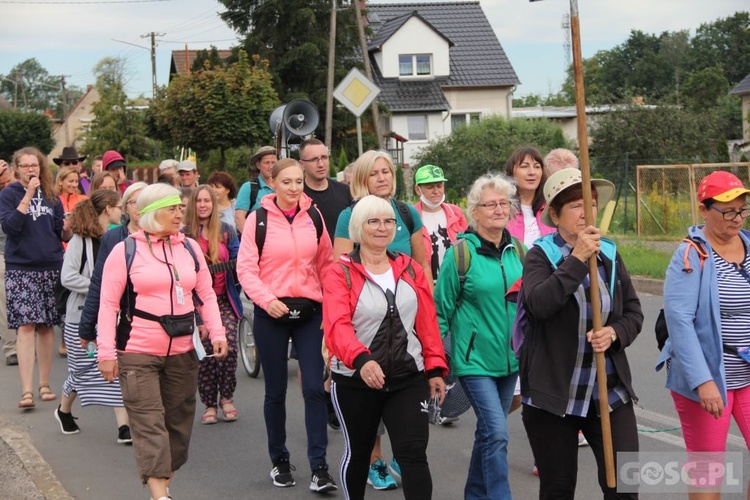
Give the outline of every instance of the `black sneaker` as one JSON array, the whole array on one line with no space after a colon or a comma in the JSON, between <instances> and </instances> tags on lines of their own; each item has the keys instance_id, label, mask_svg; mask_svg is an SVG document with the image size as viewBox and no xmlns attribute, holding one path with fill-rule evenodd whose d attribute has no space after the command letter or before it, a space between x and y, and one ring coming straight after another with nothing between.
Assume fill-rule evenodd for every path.
<instances>
[{"instance_id":1,"label":"black sneaker","mask_svg":"<svg viewBox=\"0 0 750 500\"><path fill-rule=\"evenodd\" d=\"M61 430L63 434L68 435L80 433L80 429L75 421L77 417L73 417L71 413L65 413L60 411L60 405L54 412L54 415L57 421L59 422Z\"/></svg>"},{"instance_id":2,"label":"black sneaker","mask_svg":"<svg viewBox=\"0 0 750 500\"><path fill-rule=\"evenodd\" d=\"M123 425L118 428L118 438L117 440L118 444L132 445L132 439L129 426L127 425Z\"/></svg>"},{"instance_id":3,"label":"black sneaker","mask_svg":"<svg viewBox=\"0 0 750 500\"><path fill-rule=\"evenodd\" d=\"M311 482L309 488L312 491L319 493L325 493L338 490L338 488L330 474L328 472L328 467L324 465L313 470L311 478Z\"/></svg>"},{"instance_id":4,"label":"black sneaker","mask_svg":"<svg viewBox=\"0 0 750 500\"><path fill-rule=\"evenodd\" d=\"M296 483L291 472L296 469L290 464L287 458L276 463L272 469L270 475L273 481L273 485L279 487L287 487L294 486Z\"/></svg>"},{"instance_id":5,"label":"black sneaker","mask_svg":"<svg viewBox=\"0 0 750 500\"><path fill-rule=\"evenodd\" d=\"M336 414L335 411L333 412L329 412L327 418L328 425L332 430L337 431L341 430L341 426Z\"/></svg>"}]
</instances>

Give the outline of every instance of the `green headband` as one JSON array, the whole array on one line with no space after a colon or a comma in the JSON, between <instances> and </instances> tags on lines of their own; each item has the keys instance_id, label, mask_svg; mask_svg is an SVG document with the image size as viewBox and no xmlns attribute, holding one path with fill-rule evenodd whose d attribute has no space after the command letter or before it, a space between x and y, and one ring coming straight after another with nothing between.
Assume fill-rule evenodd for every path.
<instances>
[{"instance_id":1,"label":"green headband","mask_svg":"<svg viewBox=\"0 0 750 500\"><path fill-rule=\"evenodd\" d=\"M180 205L182 201L179 195L171 195L153 202L140 210L140 214L143 215L157 210L163 208L176 205Z\"/></svg>"}]
</instances>

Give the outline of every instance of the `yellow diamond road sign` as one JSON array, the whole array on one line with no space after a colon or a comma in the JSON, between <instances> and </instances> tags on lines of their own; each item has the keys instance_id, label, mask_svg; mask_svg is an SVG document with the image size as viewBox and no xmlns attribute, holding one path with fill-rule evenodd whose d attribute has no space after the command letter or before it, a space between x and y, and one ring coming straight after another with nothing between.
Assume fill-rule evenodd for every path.
<instances>
[{"instance_id":1,"label":"yellow diamond road sign","mask_svg":"<svg viewBox=\"0 0 750 500\"><path fill-rule=\"evenodd\" d=\"M356 116L360 116L380 92L380 89L376 86L360 71L354 67L345 78L339 84L334 91L333 96Z\"/></svg>"}]
</instances>

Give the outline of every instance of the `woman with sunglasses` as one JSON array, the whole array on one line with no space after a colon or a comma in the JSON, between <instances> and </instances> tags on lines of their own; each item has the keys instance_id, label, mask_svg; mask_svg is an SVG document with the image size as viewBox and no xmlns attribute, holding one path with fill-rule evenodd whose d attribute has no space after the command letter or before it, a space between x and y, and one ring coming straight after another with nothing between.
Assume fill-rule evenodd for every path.
<instances>
[{"instance_id":1,"label":"woman with sunglasses","mask_svg":"<svg viewBox=\"0 0 750 500\"><path fill-rule=\"evenodd\" d=\"M750 335L750 232L742 229L750 213L747 198L750 192L735 175L724 171L716 171L703 178L697 188L699 213L705 224L690 227L686 238L674 253L666 274L664 289L664 312L669 334L656 369L667 366L666 386L669 390L679 417L689 459L694 452L705 452L701 457L696 454L697 466L690 473L697 487L688 492L691 499L720 499L720 483L716 484L710 470L711 451L717 456L725 451L730 422L733 417L750 449Z\"/></svg>"},{"instance_id":2,"label":"woman with sunglasses","mask_svg":"<svg viewBox=\"0 0 750 500\"><path fill-rule=\"evenodd\" d=\"M55 286L59 279L63 258L62 242L70 239L71 233L64 218L62 205L54 190L52 175L48 167L46 157L37 148L27 147L14 152L13 167L17 181L0 191L0 223L7 238L4 256L6 267L5 281L7 296L7 316L8 328L17 330L17 349L22 395L18 405L22 409L34 408L33 374L35 359L39 360L39 396L42 401L53 401L57 397L50 387L50 373L55 342L53 326L60 323L60 316L55 307Z\"/></svg>"},{"instance_id":3,"label":"woman with sunglasses","mask_svg":"<svg viewBox=\"0 0 750 500\"><path fill-rule=\"evenodd\" d=\"M212 356L203 359L200 366L198 391L205 410L201 418L201 424L215 424L218 420L218 409L220 406L223 420L227 422L238 420L238 413L233 403L233 399L236 386L237 352L237 330L239 321L243 314L243 306L236 286L237 282L235 269L230 265L236 262L239 246L239 240L233 227L221 220L218 201L213 189L207 185L201 185L194 189L188 200L185 213L185 225L182 232L197 241L207 261L212 277L212 285L218 301L222 322L226 329L227 342L229 349L227 357L219 360ZM204 326L200 325L199 328L206 353L212 355L213 349Z\"/></svg>"}]
</instances>

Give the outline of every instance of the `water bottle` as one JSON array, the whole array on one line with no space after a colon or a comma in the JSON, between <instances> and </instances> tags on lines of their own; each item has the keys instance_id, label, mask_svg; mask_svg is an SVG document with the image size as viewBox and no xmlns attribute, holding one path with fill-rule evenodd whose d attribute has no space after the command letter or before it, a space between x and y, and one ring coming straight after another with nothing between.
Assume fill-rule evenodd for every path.
<instances>
[{"instance_id":1,"label":"water bottle","mask_svg":"<svg viewBox=\"0 0 750 500\"><path fill-rule=\"evenodd\" d=\"M92 341L88 343L86 348L87 352L87 356L90 358L94 358L96 356L97 352L97 343Z\"/></svg>"}]
</instances>

